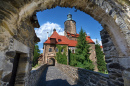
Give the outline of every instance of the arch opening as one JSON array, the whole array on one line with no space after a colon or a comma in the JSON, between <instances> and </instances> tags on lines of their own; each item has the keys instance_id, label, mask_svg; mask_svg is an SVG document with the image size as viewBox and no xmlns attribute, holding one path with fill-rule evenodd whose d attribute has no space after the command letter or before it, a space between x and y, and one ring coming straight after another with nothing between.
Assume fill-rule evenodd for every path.
<instances>
[{"instance_id":1,"label":"arch opening","mask_svg":"<svg viewBox=\"0 0 130 86\"><path fill-rule=\"evenodd\" d=\"M121 77L124 72L124 74L125 79L126 78L130 76L127 76L130 72L128 69L130 68L128 65L129 65L130 55L130 51L129 32L129 24L130 26L128 19L129 18L128 13L129 7L126 6L126 9L121 6L120 8L119 5L115 0L112 2L109 0L102 1L84 0L71 0L73 1L65 0L49 0L43 1L35 0L35 2L33 1L30 2L30 0L26 2L27 3L21 1L18 3L14 1L8 1L8 2L5 0L6 1L2 1L1 0L2 4L0 7L4 9L1 9L0 12L2 13L2 17L0 19L0 28L2 28L0 31L3 34L0 34L1 40L3 41L0 41L2 43L7 42L6 46L11 46L8 44L9 42L10 41L2 40L3 35L5 35L5 29L8 34L6 37L11 38L11 37L19 41L24 44L29 46L30 47L34 47L28 45L29 43L29 42L24 40L24 38L26 38L25 34L23 37L22 32L19 36L18 33L20 33L20 29L23 26L20 26L22 22L31 22L26 20L38 11L52 8L57 6L66 7L75 7L75 8L85 12L86 13L90 15L95 19L101 23L104 29L105 28L108 32L109 34L112 39L113 43L117 49L119 55L113 56L112 53L108 52L107 56L109 65L108 69L110 69L110 71L108 72L112 73L113 69L116 70L120 70L121 72L120 71ZM0 45L1 54L1 58L7 57L4 52L3 46L1 47ZM130 83L126 80L125 84L129 84ZM6 5L10 6L6 8L3 7ZM33 40L34 39L28 36L27 35L28 38ZM31 33L31 27L28 27ZM104 45L104 49L106 46L108 45ZM1 64L5 64L3 61ZM34 35L34 34L29 33L29 34ZM9 50L7 49L5 48L5 50ZM111 62L113 63L115 64L111 64ZM2 70L5 68L1 67L0 68L4 68ZM27 28L26 25L25 28ZM117 65L118 67L118 68L116 67ZM118 5L114 5L117 4L118 4ZM2 75L1 73L0 76ZM33 45L33 41L32 44ZM124 63L125 61L125 65Z\"/></svg>"}]
</instances>

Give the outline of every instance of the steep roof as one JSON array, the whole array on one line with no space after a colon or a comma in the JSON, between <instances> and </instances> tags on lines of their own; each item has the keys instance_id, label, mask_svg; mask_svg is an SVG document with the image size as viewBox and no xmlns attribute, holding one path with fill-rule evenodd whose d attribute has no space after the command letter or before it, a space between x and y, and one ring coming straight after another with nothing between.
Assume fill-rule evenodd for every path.
<instances>
[{"instance_id":1,"label":"steep roof","mask_svg":"<svg viewBox=\"0 0 130 86\"><path fill-rule=\"evenodd\" d=\"M91 36L87 36L86 39L87 42L88 40L88 43L94 43L94 41L89 37Z\"/></svg>"},{"instance_id":2,"label":"steep roof","mask_svg":"<svg viewBox=\"0 0 130 86\"><path fill-rule=\"evenodd\" d=\"M67 37L59 35L55 30L52 35L43 43L46 44L51 44L51 39L55 39L56 41L55 45L56 44L61 44L70 46L75 47L77 43L77 41L75 40L69 40ZM87 42L88 40L88 43L95 43L91 40L90 36L87 36L86 39ZM73 37L78 37L80 35L78 34L72 34ZM70 32L69 34L71 35ZM58 41L59 40L61 41Z\"/></svg>"},{"instance_id":3,"label":"steep roof","mask_svg":"<svg viewBox=\"0 0 130 86\"><path fill-rule=\"evenodd\" d=\"M79 34L72 34L68 32L67 31L67 35L70 36L71 35L73 37L77 37L75 38L79 37ZM86 36L86 41L88 41L90 43L94 43L92 39L91 40L90 36Z\"/></svg>"}]
</instances>

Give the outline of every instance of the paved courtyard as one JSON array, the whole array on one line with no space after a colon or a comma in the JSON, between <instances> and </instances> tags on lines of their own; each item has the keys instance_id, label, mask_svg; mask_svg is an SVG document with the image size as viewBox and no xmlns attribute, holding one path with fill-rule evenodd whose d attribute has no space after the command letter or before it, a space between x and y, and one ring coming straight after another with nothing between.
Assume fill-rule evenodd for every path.
<instances>
[{"instance_id":1,"label":"paved courtyard","mask_svg":"<svg viewBox=\"0 0 130 86\"><path fill-rule=\"evenodd\" d=\"M50 66L47 68L46 69L42 74L37 86L80 86L78 85L72 81L70 77L69 77L56 67L54 66Z\"/></svg>"}]
</instances>

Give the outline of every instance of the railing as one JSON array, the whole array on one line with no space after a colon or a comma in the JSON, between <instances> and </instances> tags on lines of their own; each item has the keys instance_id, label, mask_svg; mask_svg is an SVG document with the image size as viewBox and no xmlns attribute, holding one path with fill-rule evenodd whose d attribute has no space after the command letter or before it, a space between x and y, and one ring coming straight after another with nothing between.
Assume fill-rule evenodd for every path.
<instances>
[{"instance_id":1,"label":"railing","mask_svg":"<svg viewBox=\"0 0 130 86\"><path fill-rule=\"evenodd\" d=\"M71 79L72 77L72 80L78 84L80 84L82 86L108 86L108 81L109 79L108 74L104 74L97 72L92 71L80 68L74 67L68 65L58 64L57 62L56 67L57 67L62 71L67 74Z\"/></svg>"},{"instance_id":2,"label":"railing","mask_svg":"<svg viewBox=\"0 0 130 86\"><path fill-rule=\"evenodd\" d=\"M43 64L45 65L42 65L36 68L32 69L31 74L29 77L28 85L26 86L36 86L38 81L41 76L42 72L46 69L47 65L48 64Z\"/></svg>"}]
</instances>

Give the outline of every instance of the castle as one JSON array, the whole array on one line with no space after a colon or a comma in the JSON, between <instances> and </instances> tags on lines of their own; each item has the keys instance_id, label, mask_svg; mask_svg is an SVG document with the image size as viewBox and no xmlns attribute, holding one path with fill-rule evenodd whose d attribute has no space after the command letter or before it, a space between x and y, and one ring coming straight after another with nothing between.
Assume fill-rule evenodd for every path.
<instances>
[{"instance_id":1,"label":"castle","mask_svg":"<svg viewBox=\"0 0 130 86\"><path fill-rule=\"evenodd\" d=\"M67 51L68 52L68 49L71 50L72 53L76 53L75 52L77 41L78 36L79 38L79 34L76 33L76 23L73 19L72 21L72 15L70 14L67 15L67 19L64 23L64 36L59 35L56 31L56 29L53 30L53 34L49 37L48 38L43 44L44 45L43 50L43 54L42 58L39 59L39 63L41 64L42 63L46 63L50 65L54 65L56 60L55 59L56 54L58 51L58 49L56 47L57 44L63 46L63 45L67 45ZM95 65L94 71L98 71L97 66L96 60L97 62L95 48L95 42L94 44L93 39L92 41L89 35L88 37L86 33L86 41L89 41L87 42L91 45L90 49L91 49L90 53L91 53L89 58L91 59L89 60L92 60L94 65ZM67 56L69 59L68 53L67 52ZM67 60L68 62L68 58ZM63 50L62 51L63 53Z\"/></svg>"}]
</instances>

